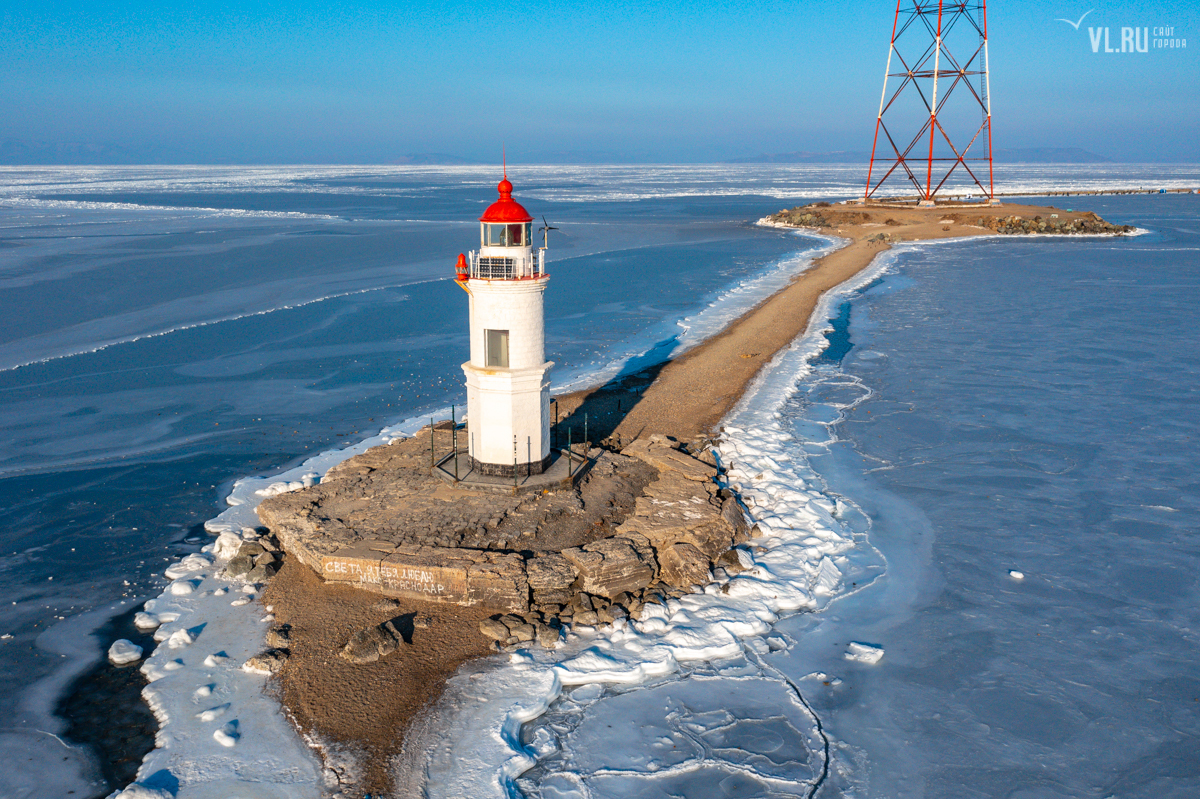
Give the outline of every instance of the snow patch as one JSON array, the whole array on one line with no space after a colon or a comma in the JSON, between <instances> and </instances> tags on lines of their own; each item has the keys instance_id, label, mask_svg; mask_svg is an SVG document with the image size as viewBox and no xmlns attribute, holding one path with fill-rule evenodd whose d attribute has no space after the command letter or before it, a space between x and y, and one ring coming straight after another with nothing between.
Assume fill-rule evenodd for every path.
<instances>
[{"instance_id":1,"label":"snow patch","mask_svg":"<svg viewBox=\"0 0 1200 799\"><path fill-rule=\"evenodd\" d=\"M126 665L137 661L141 659L143 652L143 648L126 639L119 639L112 644L108 651L108 658L115 665Z\"/></svg>"},{"instance_id":2,"label":"snow patch","mask_svg":"<svg viewBox=\"0 0 1200 799\"><path fill-rule=\"evenodd\" d=\"M158 616L154 614L145 612L137 612L134 617L133 622L136 628L141 631L150 631L159 627L162 622Z\"/></svg>"},{"instance_id":3,"label":"snow patch","mask_svg":"<svg viewBox=\"0 0 1200 799\"><path fill-rule=\"evenodd\" d=\"M134 783L113 796L113 799L175 799L175 794L165 789L156 789L148 787L139 783Z\"/></svg>"}]
</instances>

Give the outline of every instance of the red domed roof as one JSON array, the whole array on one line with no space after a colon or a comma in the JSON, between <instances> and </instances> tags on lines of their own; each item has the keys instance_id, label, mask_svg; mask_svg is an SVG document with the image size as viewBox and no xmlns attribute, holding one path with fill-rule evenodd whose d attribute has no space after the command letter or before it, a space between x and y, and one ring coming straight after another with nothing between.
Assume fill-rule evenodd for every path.
<instances>
[{"instance_id":1,"label":"red domed roof","mask_svg":"<svg viewBox=\"0 0 1200 799\"><path fill-rule=\"evenodd\" d=\"M491 205L480 218L480 222L493 223L521 223L534 221L532 217L524 207L512 199L512 185L506 177L498 184L500 199Z\"/></svg>"}]
</instances>

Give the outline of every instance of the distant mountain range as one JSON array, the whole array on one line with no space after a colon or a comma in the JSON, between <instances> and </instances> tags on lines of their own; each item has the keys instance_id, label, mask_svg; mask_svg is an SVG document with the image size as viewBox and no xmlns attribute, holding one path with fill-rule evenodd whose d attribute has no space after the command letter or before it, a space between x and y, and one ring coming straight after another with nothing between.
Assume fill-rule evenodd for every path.
<instances>
[{"instance_id":1,"label":"distant mountain range","mask_svg":"<svg viewBox=\"0 0 1200 799\"><path fill-rule=\"evenodd\" d=\"M68 143L47 143L10 140L0 140L0 164L9 165L26 165L59 164L68 165L91 164L128 164L139 163L129 151L122 147L100 144Z\"/></svg>"},{"instance_id":2,"label":"distant mountain range","mask_svg":"<svg viewBox=\"0 0 1200 799\"><path fill-rule=\"evenodd\" d=\"M270 159L215 159L151 148L133 149L116 145L97 143L76 143L36 142L17 140L0 140L0 165L130 165L195 163L206 164L271 163ZM473 165L485 162L443 153L416 153L380 159L384 163L411 165Z\"/></svg>"},{"instance_id":3,"label":"distant mountain range","mask_svg":"<svg viewBox=\"0 0 1200 799\"><path fill-rule=\"evenodd\" d=\"M345 163L382 163L402 165L468 165L491 164L499 159L482 160L443 153L417 153L373 159L361 158L340 161L296 159L280 163L277 159L233 158L207 158L202 155L97 143L64 143L0 140L0 165L92 165L193 164ZM1058 163L1075 164L1112 163L1118 160L1075 147L1043 147L1039 148L997 148L993 157L997 163ZM870 152L839 151L822 152L798 151L733 158L723 162L734 164L867 164ZM617 152L576 150L541 153L525 163L550 164L625 164L655 162L647 153L623 155Z\"/></svg>"},{"instance_id":4,"label":"distant mountain range","mask_svg":"<svg viewBox=\"0 0 1200 799\"><path fill-rule=\"evenodd\" d=\"M1113 163L1114 159L1079 148L997 148L992 155L996 162L1011 163ZM732 159L725 163L798 163L827 164L842 163L861 164L869 161L871 153L846 151L818 152L799 151L790 153L768 154Z\"/></svg>"},{"instance_id":5,"label":"distant mountain range","mask_svg":"<svg viewBox=\"0 0 1200 799\"><path fill-rule=\"evenodd\" d=\"M476 165L484 163L478 160L465 158L443 153L416 153L390 159L389 163L404 165Z\"/></svg>"}]
</instances>

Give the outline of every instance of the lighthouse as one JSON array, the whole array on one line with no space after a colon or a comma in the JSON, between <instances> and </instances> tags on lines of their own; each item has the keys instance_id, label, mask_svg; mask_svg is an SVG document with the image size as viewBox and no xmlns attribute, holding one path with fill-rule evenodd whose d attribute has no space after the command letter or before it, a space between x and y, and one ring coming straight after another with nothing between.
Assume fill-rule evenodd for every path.
<instances>
[{"instance_id":1,"label":"lighthouse","mask_svg":"<svg viewBox=\"0 0 1200 799\"><path fill-rule=\"evenodd\" d=\"M546 361L544 347L544 294L549 278L545 271L545 247L533 248L533 217L512 196L513 187L505 173L498 187L499 197L480 217L480 248L465 255L459 254L455 279L469 294L470 360L463 364L468 398L469 454L473 468L486 475L518 476L542 473L550 464L549 373L553 363Z\"/></svg>"}]
</instances>

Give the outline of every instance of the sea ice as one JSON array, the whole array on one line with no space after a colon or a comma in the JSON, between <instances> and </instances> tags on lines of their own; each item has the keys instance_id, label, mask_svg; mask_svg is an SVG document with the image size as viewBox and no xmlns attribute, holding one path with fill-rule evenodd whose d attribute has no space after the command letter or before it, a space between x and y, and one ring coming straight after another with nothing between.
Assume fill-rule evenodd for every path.
<instances>
[{"instance_id":1,"label":"sea ice","mask_svg":"<svg viewBox=\"0 0 1200 799\"><path fill-rule=\"evenodd\" d=\"M211 668L219 666L231 659L224 652L219 652L208 655L204 660L202 664L206 667Z\"/></svg>"},{"instance_id":2,"label":"sea ice","mask_svg":"<svg viewBox=\"0 0 1200 799\"><path fill-rule=\"evenodd\" d=\"M306 486L306 480L284 481L273 482L264 488L259 489L254 492L258 497L265 498L275 496L281 494L299 490L313 484L311 477Z\"/></svg>"},{"instance_id":3,"label":"sea ice","mask_svg":"<svg viewBox=\"0 0 1200 799\"><path fill-rule=\"evenodd\" d=\"M135 662L141 659L143 652L143 648L125 639L119 639L112 644L108 651L108 657L110 661L116 665L124 665Z\"/></svg>"},{"instance_id":4,"label":"sea ice","mask_svg":"<svg viewBox=\"0 0 1200 799\"><path fill-rule=\"evenodd\" d=\"M150 631L156 629L162 623L159 617L155 614L144 612L137 612L134 617L133 622L136 628L143 631Z\"/></svg>"},{"instance_id":5,"label":"sea ice","mask_svg":"<svg viewBox=\"0 0 1200 799\"><path fill-rule=\"evenodd\" d=\"M235 555L243 542L241 536L231 531L226 530L220 533L213 545L213 555L219 559L227 560Z\"/></svg>"},{"instance_id":6,"label":"sea ice","mask_svg":"<svg viewBox=\"0 0 1200 799\"><path fill-rule=\"evenodd\" d=\"M844 655L845 659L856 662L871 664L875 664L879 662L884 655L884 648L877 645L858 642L850 642Z\"/></svg>"},{"instance_id":7,"label":"sea ice","mask_svg":"<svg viewBox=\"0 0 1200 799\"><path fill-rule=\"evenodd\" d=\"M226 703L200 712L196 714L196 718L204 722L211 722L223 715L231 707L230 703Z\"/></svg>"},{"instance_id":8,"label":"sea ice","mask_svg":"<svg viewBox=\"0 0 1200 799\"><path fill-rule=\"evenodd\" d=\"M139 769L139 783L127 789L127 797L158 797L147 786L168 778L178 785L171 799L209 799L235 795L253 799L318 799L324 783L320 763L281 712L276 699L262 691L262 679L234 667L234 663L248 659L262 647L263 629L258 612L230 607L226 598L229 585L220 575L226 555L236 552L231 536L240 548L240 537L230 529L217 530L230 536L205 548L212 556L190 556L169 568L172 574L188 578L174 580L160 597L147 602L143 613L160 621L154 638L165 642L140 666L149 683L142 693L160 723L156 744ZM211 653L202 659L185 653L201 634ZM256 777L247 780L242 771L245 763L254 763ZM211 724L220 717L238 716L214 731ZM235 745L241 754L235 761L222 754ZM254 601L252 593L239 596L247 606ZM178 591L181 583L191 590Z\"/></svg>"},{"instance_id":9,"label":"sea ice","mask_svg":"<svg viewBox=\"0 0 1200 799\"><path fill-rule=\"evenodd\" d=\"M188 574L204 570L210 566L211 562L208 558L201 554L190 554L177 563L168 568L164 573L167 578L173 580L178 580Z\"/></svg>"},{"instance_id":10,"label":"sea ice","mask_svg":"<svg viewBox=\"0 0 1200 799\"><path fill-rule=\"evenodd\" d=\"M189 630L179 629L172 633L166 640L167 646L172 649L177 649L186 647L191 645L195 639Z\"/></svg>"},{"instance_id":11,"label":"sea ice","mask_svg":"<svg viewBox=\"0 0 1200 799\"><path fill-rule=\"evenodd\" d=\"M237 743L240 736L236 720L227 724L213 732L213 738L222 746L228 748L234 747Z\"/></svg>"},{"instance_id":12,"label":"sea ice","mask_svg":"<svg viewBox=\"0 0 1200 799\"><path fill-rule=\"evenodd\" d=\"M185 596L194 592L198 582L191 580L176 580L168 586L167 592L174 596Z\"/></svg>"},{"instance_id":13,"label":"sea ice","mask_svg":"<svg viewBox=\"0 0 1200 799\"><path fill-rule=\"evenodd\" d=\"M148 787L139 783L134 783L117 793L113 795L113 799L175 799L175 794L166 789L157 789Z\"/></svg>"}]
</instances>

